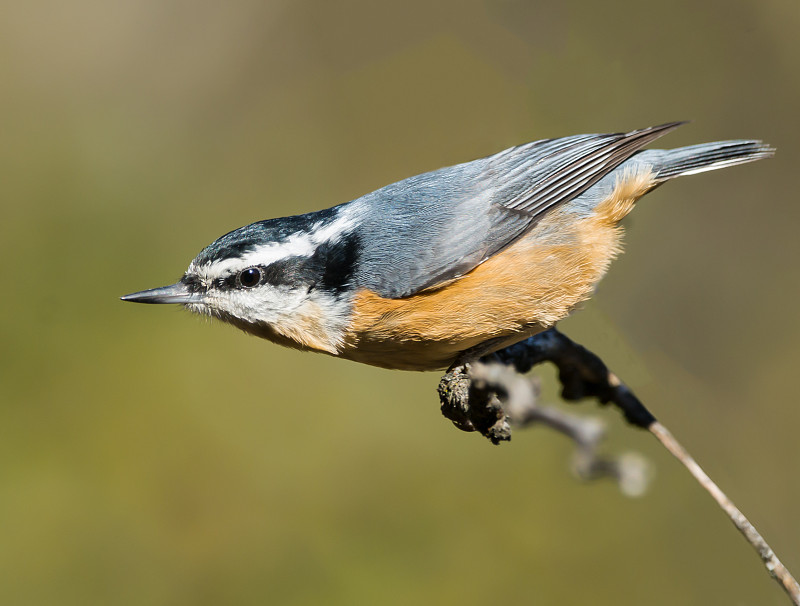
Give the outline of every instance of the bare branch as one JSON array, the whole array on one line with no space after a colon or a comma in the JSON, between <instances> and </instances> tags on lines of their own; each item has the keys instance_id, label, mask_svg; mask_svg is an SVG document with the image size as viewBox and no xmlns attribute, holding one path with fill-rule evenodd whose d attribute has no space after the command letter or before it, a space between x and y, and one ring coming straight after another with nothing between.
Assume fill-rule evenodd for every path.
<instances>
[{"instance_id":1,"label":"bare branch","mask_svg":"<svg viewBox=\"0 0 800 606\"><path fill-rule=\"evenodd\" d=\"M599 419L588 417L580 417L552 407L538 405L539 393L538 381L519 374L511 367L495 362L489 364L475 363L469 366L468 375L476 392L487 391L499 397L508 422L517 427L522 427L538 424L548 427L570 438L577 445L573 460L573 470L579 478L586 481L604 478L611 478L616 480L622 492L628 496L641 496L646 490L651 475L649 466L644 458L634 452L615 457L602 456L598 451L606 433L605 424Z\"/></svg>"},{"instance_id":2,"label":"bare branch","mask_svg":"<svg viewBox=\"0 0 800 606\"><path fill-rule=\"evenodd\" d=\"M627 386L618 379L598 356L570 339L555 328L552 328L489 356L484 361L494 359L502 363L513 365L519 373L527 373L533 366L546 362L552 362L558 369L560 381L562 385L562 397L568 401L576 401L591 397L598 399L601 404L611 403L621 411L628 422L639 427L646 428L656 419Z\"/></svg>"},{"instance_id":3,"label":"bare branch","mask_svg":"<svg viewBox=\"0 0 800 606\"><path fill-rule=\"evenodd\" d=\"M782 563L764 539L752 524L717 485L712 481L704 471L664 426L656 421L650 426L649 430L662 444L672 454L686 467L693 476L725 512L739 531L758 553L771 576L779 582L785 591L796 605L800 605L800 585Z\"/></svg>"},{"instance_id":4,"label":"bare branch","mask_svg":"<svg viewBox=\"0 0 800 606\"><path fill-rule=\"evenodd\" d=\"M481 362L452 369L441 379L439 391L443 414L464 431L478 431L495 443L511 439L511 425L543 424L571 437L577 443L576 468L582 477L612 476L618 478L625 491L624 480L627 472L620 469L621 461L597 457L596 448L604 432L590 419L581 419L550 408L536 406L538 392L535 384L518 374L528 372L533 366L549 361L557 366L564 400L573 401L593 396L603 404L612 404L620 410L631 424L649 430L689 471L726 513L737 528L758 553L771 576L775 578L796 606L800 606L800 586L752 524L708 476L665 427L659 423L629 388L612 373L598 356L552 328L485 358Z\"/></svg>"}]
</instances>

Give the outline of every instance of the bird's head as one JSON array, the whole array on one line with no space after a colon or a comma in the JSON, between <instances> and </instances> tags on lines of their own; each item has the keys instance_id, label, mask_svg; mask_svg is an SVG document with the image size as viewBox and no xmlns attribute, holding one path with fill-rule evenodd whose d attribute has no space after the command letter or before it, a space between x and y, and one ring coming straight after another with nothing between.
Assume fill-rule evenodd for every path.
<instances>
[{"instance_id":1,"label":"bird's head","mask_svg":"<svg viewBox=\"0 0 800 606\"><path fill-rule=\"evenodd\" d=\"M351 284L359 249L358 239L346 214L335 208L327 211L258 222L235 230L219 238L200 252L177 283L124 296L121 300L152 304L179 303L192 312L218 318L251 333L289 346L315 349L335 353L348 319Z\"/></svg>"}]
</instances>

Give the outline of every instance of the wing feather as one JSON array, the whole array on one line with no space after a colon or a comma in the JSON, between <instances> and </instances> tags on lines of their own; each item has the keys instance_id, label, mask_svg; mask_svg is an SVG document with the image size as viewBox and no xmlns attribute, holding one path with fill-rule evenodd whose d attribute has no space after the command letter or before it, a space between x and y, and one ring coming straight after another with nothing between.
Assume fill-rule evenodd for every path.
<instances>
[{"instance_id":1,"label":"wing feather","mask_svg":"<svg viewBox=\"0 0 800 606\"><path fill-rule=\"evenodd\" d=\"M646 145L684 123L674 122L626 133L582 135L534 142L508 149L490 157L416 176L388 186L354 201L364 211L361 218L372 237L362 243L362 257L356 281L360 285L388 298L406 297L463 275L516 240L551 210L579 196Z\"/></svg>"},{"instance_id":2,"label":"wing feather","mask_svg":"<svg viewBox=\"0 0 800 606\"><path fill-rule=\"evenodd\" d=\"M680 126L684 122L675 122L630 132L607 135L595 135L593 140L588 141L583 140L567 146L558 148L553 152L542 158L537 159L536 164L546 164L549 169L548 173L530 183L530 188L517 197L500 204L507 208L526 211L535 216L543 213L554 206L578 196L646 145Z\"/></svg>"}]
</instances>

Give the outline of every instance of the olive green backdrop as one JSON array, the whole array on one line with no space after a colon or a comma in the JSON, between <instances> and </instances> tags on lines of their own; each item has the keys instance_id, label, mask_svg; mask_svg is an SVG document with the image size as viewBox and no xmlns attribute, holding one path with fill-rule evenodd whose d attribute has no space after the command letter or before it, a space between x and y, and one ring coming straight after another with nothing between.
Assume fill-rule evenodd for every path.
<instances>
[{"instance_id":1,"label":"olive green backdrop","mask_svg":"<svg viewBox=\"0 0 800 606\"><path fill-rule=\"evenodd\" d=\"M694 120L662 142L668 146L739 137L763 138L779 148L774 160L679 180L647 196L628 222L627 253L615 263L591 304L561 326L570 336L602 354L751 517L789 567L800 572L800 529L798 364L800 360L800 203L797 192L800 85L800 5L795 0L622 2L420 1L199 2L78 0L74 2L4 2L0 7L0 158L2 291L0 319L0 600L12 605L385 604L786 604L785 599L722 513L655 441L590 402L570 410L604 417L611 427L608 451L639 450L651 460L657 476L642 499L627 499L610 483L583 485L570 476L567 441L540 428L522 432L501 448L453 428L438 412L437 375L391 372L280 348L172 308L125 305L119 295L175 281L199 249L228 230L256 220L331 206L412 174L486 155L537 138L632 129L673 120ZM558 400L551 372L544 372L546 401Z\"/></svg>"}]
</instances>

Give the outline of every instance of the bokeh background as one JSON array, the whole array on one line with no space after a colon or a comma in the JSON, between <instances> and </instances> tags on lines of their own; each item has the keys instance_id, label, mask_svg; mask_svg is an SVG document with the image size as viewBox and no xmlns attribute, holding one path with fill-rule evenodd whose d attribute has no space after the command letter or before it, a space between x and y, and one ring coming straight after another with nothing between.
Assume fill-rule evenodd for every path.
<instances>
[{"instance_id":1,"label":"bokeh background","mask_svg":"<svg viewBox=\"0 0 800 606\"><path fill-rule=\"evenodd\" d=\"M521 0L406 2L80 0L0 3L0 235L3 275L0 315L0 590L3 604L508 604L786 604L747 545L708 497L653 439L591 403L569 408L609 422L608 452L639 451L649 458L656 473L650 493L639 499L624 498L612 483L581 484L569 474L570 444L543 429L522 431L501 448L453 428L438 412L435 374L391 372L280 348L171 308L123 305L119 295L173 282L200 248L226 231L259 219L326 208L412 174L486 155L529 140L586 132L627 130L673 120L694 120L662 142L670 146L738 137L764 138L779 149L776 159L676 181L646 197L628 223L627 249L584 310L562 324L563 331L604 356L752 519L791 569L800 571L800 512L797 369L800 358L800 202L796 191L800 95L800 5L794 0L530 3ZM545 400L558 401L553 375L544 371Z\"/></svg>"}]
</instances>

